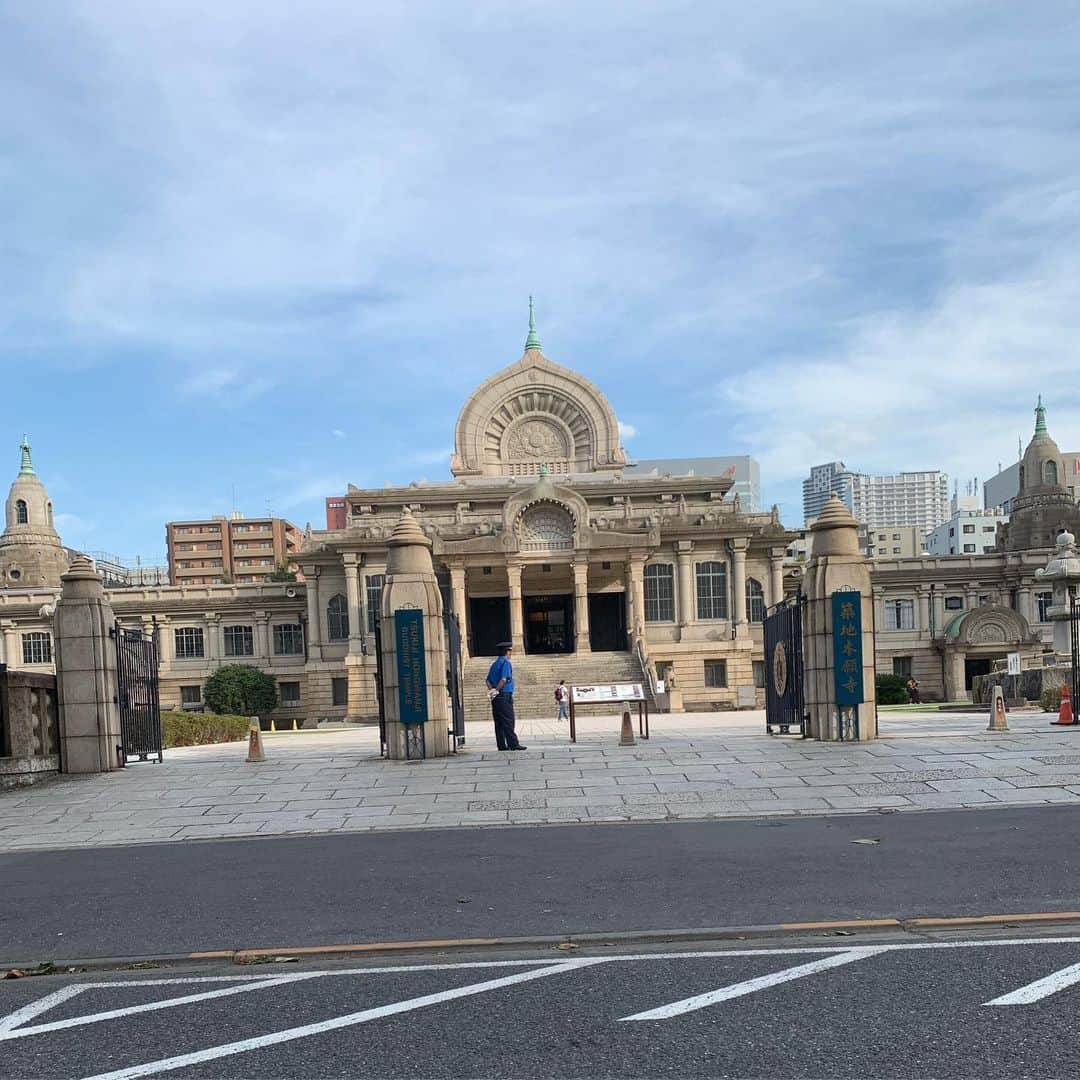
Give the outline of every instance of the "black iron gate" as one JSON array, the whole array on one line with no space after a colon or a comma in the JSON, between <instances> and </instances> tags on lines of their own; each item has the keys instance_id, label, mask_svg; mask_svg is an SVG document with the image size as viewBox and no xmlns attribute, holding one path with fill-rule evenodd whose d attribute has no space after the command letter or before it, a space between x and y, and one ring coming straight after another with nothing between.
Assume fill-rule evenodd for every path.
<instances>
[{"instance_id":1,"label":"black iron gate","mask_svg":"<svg viewBox=\"0 0 1080 1080\"><path fill-rule=\"evenodd\" d=\"M764 647L766 703L766 728L768 734L788 734L795 733L807 737L807 720L804 701L804 675L802 629L805 598L800 595L785 600L770 609L764 623Z\"/></svg>"},{"instance_id":2,"label":"black iron gate","mask_svg":"<svg viewBox=\"0 0 1080 1080\"><path fill-rule=\"evenodd\" d=\"M155 634L144 634L140 629L126 628L117 623L113 629L117 657L118 701L121 729L121 754L124 765L136 759L146 761L154 758L161 763L163 755L161 717L160 713L158 652Z\"/></svg>"},{"instance_id":3,"label":"black iron gate","mask_svg":"<svg viewBox=\"0 0 1080 1080\"><path fill-rule=\"evenodd\" d=\"M1069 600L1070 606L1071 654L1071 687L1072 707L1074 714L1074 723L1077 717L1077 711L1080 706L1080 596L1071 596Z\"/></svg>"},{"instance_id":4,"label":"black iron gate","mask_svg":"<svg viewBox=\"0 0 1080 1080\"><path fill-rule=\"evenodd\" d=\"M457 614L447 609L444 613L444 625L447 654L447 681L450 700L451 726L449 733L451 751L456 752L457 748L465 745L465 720L463 696L463 675L461 661L461 631Z\"/></svg>"},{"instance_id":5,"label":"black iron gate","mask_svg":"<svg viewBox=\"0 0 1080 1080\"><path fill-rule=\"evenodd\" d=\"M380 753L382 757L387 755L386 721L384 693L383 662L381 626L381 619L377 613L374 618L374 641L376 665L375 680L375 686L378 714L380 745Z\"/></svg>"}]
</instances>

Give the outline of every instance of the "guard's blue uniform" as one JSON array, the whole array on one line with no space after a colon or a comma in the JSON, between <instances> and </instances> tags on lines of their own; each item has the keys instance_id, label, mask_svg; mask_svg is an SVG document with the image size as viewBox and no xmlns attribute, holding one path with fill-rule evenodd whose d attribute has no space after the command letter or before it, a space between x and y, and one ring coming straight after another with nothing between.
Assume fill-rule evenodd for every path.
<instances>
[{"instance_id":1,"label":"guard's blue uniform","mask_svg":"<svg viewBox=\"0 0 1080 1080\"><path fill-rule=\"evenodd\" d=\"M497 748L501 750L517 750L520 745L515 732L515 719L513 698L514 686L511 660L505 656L500 656L490 666L487 678L488 683L493 689L497 688L501 679L507 679L497 696L492 699L492 710Z\"/></svg>"}]
</instances>

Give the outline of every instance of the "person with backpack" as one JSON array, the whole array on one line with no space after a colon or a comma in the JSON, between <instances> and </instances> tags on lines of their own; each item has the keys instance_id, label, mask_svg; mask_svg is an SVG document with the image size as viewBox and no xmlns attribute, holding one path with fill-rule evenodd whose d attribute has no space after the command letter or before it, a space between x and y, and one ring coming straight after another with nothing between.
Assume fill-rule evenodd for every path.
<instances>
[{"instance_id":1,"label":"person with backpack","mask_svg":"<svg viewBox=\"0 0 1080 1080\"><path fill-rule=\"evenodd\" d=\"M560 681L559 685L554 692L555 699L558 705L558 716L556 720L569 719L569 692L565 685L565 681Z\"/></svg>"}]
</instances>

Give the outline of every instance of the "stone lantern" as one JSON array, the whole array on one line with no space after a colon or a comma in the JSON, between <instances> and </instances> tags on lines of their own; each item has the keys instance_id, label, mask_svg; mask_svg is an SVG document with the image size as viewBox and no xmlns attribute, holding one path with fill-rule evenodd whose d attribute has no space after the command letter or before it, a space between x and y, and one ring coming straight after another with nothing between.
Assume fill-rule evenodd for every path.
<instances>
[{"instance_id":1,"label":"stone lantern","mask_svg":"<svg viewBox=\"0 0 1080 1080\"><path fill-rule=\"evenodd\" d=\"M1072 602L1080 587L1080 557L1073 533L1064 530L1057 537L1055 553L1045 568L1035 571L1036 580L1052 585L1052 602L1048 615L1053 625L1053 649L1055 654L1069 663L1072 651L1070 621Z\"/></svg>"}]
</instances>

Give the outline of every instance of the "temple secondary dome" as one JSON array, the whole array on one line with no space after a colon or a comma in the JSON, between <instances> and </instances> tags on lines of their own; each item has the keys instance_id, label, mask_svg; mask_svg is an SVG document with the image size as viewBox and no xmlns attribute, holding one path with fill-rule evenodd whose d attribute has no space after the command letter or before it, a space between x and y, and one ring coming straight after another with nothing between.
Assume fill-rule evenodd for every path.
<instances>
[{"instance_id":1,"label":"temple secondary dome","mask_svg":"<svg viewBox=\"0 0 1080 1080\"><path fill-rule=\"evenodd\" d=\"M626 466L626 455L620 443L617 418L605 395L587 378L546 358L541 349L530 297L529 331L522 357L481 384L464 405L457 421L451 471L455 477L539 475L544 465L551 474L561 475L617 471Z\"/></svg>"},{"instance_id":2,"label":"temple secondary dome","mask_svg":"<svg viewBox=\"0 0 1080 1080\"><path fill-rule=\"evenodd\" d=\"M28 438L24 436L20 449L21 456L20 469L11 487L6 504L6 526L0 538L0 588L22 588L59 587L60 577L69 567L68 555L54 526L52 502L43 484L34 471Z\"/></svg>"}]
</instances>

